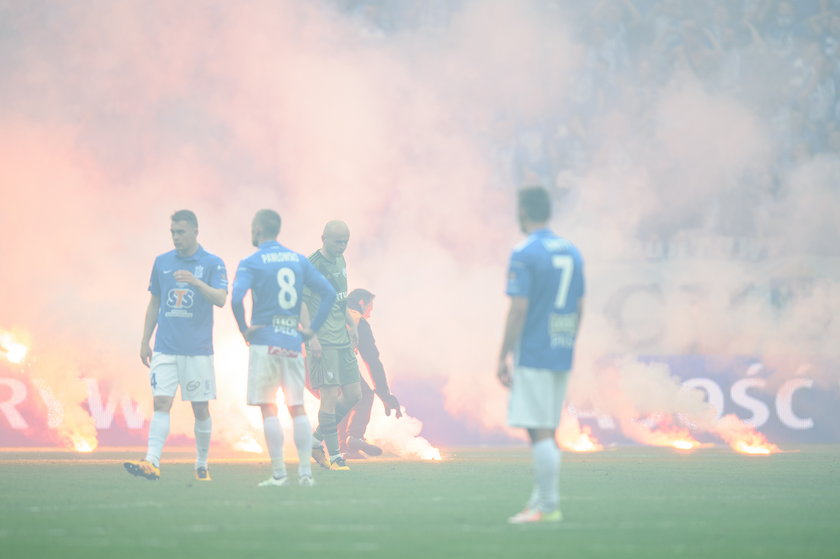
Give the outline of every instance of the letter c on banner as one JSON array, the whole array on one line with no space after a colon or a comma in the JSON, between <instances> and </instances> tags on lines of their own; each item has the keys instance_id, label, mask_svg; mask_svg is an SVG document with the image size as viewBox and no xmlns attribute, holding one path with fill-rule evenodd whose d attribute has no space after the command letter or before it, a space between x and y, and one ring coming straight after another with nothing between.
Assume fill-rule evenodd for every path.
<instances>
[{"instance_id":1,"label":"letter c on banner","mask_svg":"<svg viewBox=\"0 0 840 559\"><path fill-rule=\"evenodd\" d=\"M811 388L814 380L806 378L796 378L788 381L782 385L777 394L775 402L776 411L779 418L782 423L789 428L801 430L810 429L815 425L811 418L801 418L795 415L792 405L793 396L796 391L802 388Z\"/></svg>"}]
</instances>

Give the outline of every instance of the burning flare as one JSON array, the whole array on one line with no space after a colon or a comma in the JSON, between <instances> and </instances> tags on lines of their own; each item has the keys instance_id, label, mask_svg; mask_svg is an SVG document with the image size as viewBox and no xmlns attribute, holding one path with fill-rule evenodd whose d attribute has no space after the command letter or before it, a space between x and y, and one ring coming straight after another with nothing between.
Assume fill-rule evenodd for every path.
<instances>
[{"instance_id":1,"label":"burning flare","mask_svg":"<svg viewBox=\"0 0 840 559\"><path fill-rule=\"evenodd\" d=\"M240 440L233 444L233 448L238 451L253 453L262 453L263 449L256 439L253 435L248 434L240 436Z\"/></svg>"},{"instance_id":2,"label":"burning flare","mask_svg":"<svg viewBox=\"0 0 840 559\"><path fill-rule=\"evenodd\" d=\"M0 331L0 357L1 357L14 364L22 364L26 358L29 348L25 345L16 339L12 333L4 331Z\"/></svg>"},{"instance_id":3,"label":"burning flare","mask_svg":"<svg viewBox=\"0 0 840 559\"><path fill-rule=\"evenodd\" d=\"M574 452L595 452L602 451L603 447L592 434L590 427L586 425L581 426L576 415L564 412L563 417L557 432L557 443L562 449Z\"/></svg>"},{"instance_id":4,"label":"burning flare","mask_svg":"<svg viewBox=\"0 0 840 559\"><path fill-rule=\"evenodd\" d=\"M768 442L765 436L733 414L725 415L718 423L715 433L729 444L732 449L743 454L760 456L773 454L781 452L778 446Z\"/></svg>"},{"instance_id":5,"label":"burning flare","mask_svg":"<svg viewBox=\"0 0 840 559\"><path fill-rule=\"evenodd\" d=\"M688 429L674 425L671 414L656 414L643 420L638 419L627 422L622 422L622 430L633 439L646 445L673 448L679 450L691 450L710 445L705 445L696 440Z\"/></svg>"},{"instance_id":6,"label":"burning flare","mask_svg":"<svg viewBox=\"0 0 840 559\"><path fill-rule=\"evenodd\" d=\"M82 453L87 453L92 452L97 448L98 444L97 438L86 437L83 435L76 433L71 433L70 438L73 446L76 451Z\"/></svg>"}]
</instances>

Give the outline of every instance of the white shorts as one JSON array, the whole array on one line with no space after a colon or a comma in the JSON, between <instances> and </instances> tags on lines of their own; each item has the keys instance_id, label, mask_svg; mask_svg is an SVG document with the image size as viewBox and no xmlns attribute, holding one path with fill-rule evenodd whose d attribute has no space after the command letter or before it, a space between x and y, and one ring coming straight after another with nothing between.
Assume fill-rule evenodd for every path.
<instances>
[{"instance_id":1,"label":"white shorts","mask_svg":"<svg viewBox=\"0 0 840 559\"><path fill-rule=\"evenodd\" d=\"M216 399L216 392L213 355L190 356L165 354L154 352L150 364L150 380L154 396L165 396L174 397L180 384L182 400L200 402Z\"/></svg>"},{"instance_id":2,"label":"white shorts","mask_svg":"<svg viewBox=\"0 0 840 559\"><path fill-rule=\"evenodd\" d=\"M248 405L275 404L278 388L282 388L286 406L303 405L305 378L304 358L301 353L266 345L251 345L250 346L247 397Z\"/></svg>"},{"instance_id":3,"label":"white shorts","mask_svg":"<svg viewBox=\"0 0 840 559\"><path fill-rule=\"evenodd\" d=\"M517 366L513 373L509 398L508 417L508 423L510 427L556 429L559 425L569 372L556 371Z\"/></svg>"}]
</instances>

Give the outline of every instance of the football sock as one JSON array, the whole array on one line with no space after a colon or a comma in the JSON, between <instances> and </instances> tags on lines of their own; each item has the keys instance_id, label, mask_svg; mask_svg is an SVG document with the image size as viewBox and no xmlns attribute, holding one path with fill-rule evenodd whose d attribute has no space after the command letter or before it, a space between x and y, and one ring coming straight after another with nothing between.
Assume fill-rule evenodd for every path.
<instances>
[{"instance_id":1,"label":"football sock","mask_svg":"<svg viewBox=\"0 0 840 559\"><path fill-rule=\"evenodd\" d=\"M318 417L319 421L318 430L323 437L324 441L326 444L329 455L334 456L340 453L337 435L337 426L334 413L330 413L319 411Z\"/></svg>"},{"instance_id":2,"label":"football sock","mask_svg":"<svg viewBox=\"0 0 840 559\"><path fill-rule=\"evenodd\" d=\"M335 418L335 424L338 425L349 412L353 408L345 408L340 401L336 401L335 410L334 414ZM325 439L325 435L321 428L320 421L320 412L319 414L319 425L312 434L313 440L312 442L313 448L318 448Z\"/></svg>"},{"instance_id":3,"label":"football sock","mask_svg":"<svg viewBox=\"0 0 840 559\"><path fill-rule=\"evenodd\" d=\"M539 509L544 512L550 512L557 509L559 500L558 487L558 480L560 457L560 452L553 438L548 438L539 441L533 445L533 458L535 481L539 496Z\"/></svg>"},{"instance_id":4,"label":"football sock","mask_svg":"<svg viewBox=\"0 0 840 559\"><path fill-rule=\"evenodd\" d=\"M170 415L168 411L155 411L150 422L147 454L145 459L153 464L158 468L159 466L162 449L170 431Z\"/></svg>"},{"instance_id":5,"label":"football sock","mask_svg":"<svg viewBox=\"0 0 840 559\"><path fill-rule=\"evenodd\" d=\"M196 468L201 467L207 467L210 442L211 438L212 424L212 418L208 417L202 420L196 419L194 429L196 444Z\"/></svg>"},{"instance_id":6,"label":"football sock","mask_svg":"<svg viewBox=\"0 0 840 559\"><path fill-rule=\"evenodd\" d=\"M286 476L286 470L283 453L284 434L278 416L270 416L263 419L265 439L272 465L273 475L276 479Z\"/></svg>"},{"instance_id":7,"label":"football sock","mask_svg":"<svg viewBox=\"0 0 840 559\"><path fill-rule=\"evenodd\" d=\"M535 484L533 488L529 499L527 503L526 508L532 510L536 509L539 505L539 489L535 482Z\"/></svg>"},{"instance_id":8,"label":"football sock","mask_svg":"<svg viewBox=\"0 0 840 559\"><path fill-rule=\"evenodd\" d=\"M335 421L338 426L345 417L353 408L347 408L342 404L341 400L337 400L335 407Z\"/></svg>"},{"instance_id":9,"label":"football sock","mask_svg":"<svg viewBox=\"0 0 840 559\"><path fill-rule=\"evenodd\" d=\"M312 434L311 431L311 425L306 415L298 415L293 418L293 429L294 439L299 459L298 476L311 475Z\"/></svg>"}]
</instances>

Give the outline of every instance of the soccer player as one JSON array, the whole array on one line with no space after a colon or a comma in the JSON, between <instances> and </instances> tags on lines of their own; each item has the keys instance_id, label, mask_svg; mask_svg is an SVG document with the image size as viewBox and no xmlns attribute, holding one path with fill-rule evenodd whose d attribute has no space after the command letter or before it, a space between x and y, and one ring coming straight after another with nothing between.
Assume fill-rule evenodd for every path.
<instances>
[{"instance_id":1,"label":"soccer player","mask_svg":"<svg viewBox=\"0 0 840 559\"><path fill-rule=\"evenodd\" d=\"M336 297L335 290L304 256L285 247L276 241L281 225L279 213L269 209L257 211L251 225L252 243L259 250L239 263L232 291L232 309L239 328L249 346L249 363L247 404L259 406L262 412L264 433L272 465L272 477L260 483L261 487L284 486L288 481L283 453L284 434L277 413L276 397L278 388L282 388L286 404L293 421L294 439L299 458L298 483L303 486L314 485L311 468L312 429L304 408L305 368L301 352L303 339L307 339L322 326ZM311 328L299 328L304 286L318 294L326 305L312 319ZM252 294L251 326L246 322L243 298L250 289Z\"/></svg>"},{"instance_id":2,"label":"soccer player","mask_svg":"<svg viewBox=\"0 0 840 559\"><path fill-rule=\"evenodd\" d=\"M367 441L364 436L370 417L375 393L382 400L386 413L389 417L392 410L396 410L396 418L402 417L399 401L390 391L384 367L369 322L374 306L374 294L366 289L356 288L349 293L347 299L348 311L356 324L358 332L358 343L357 350L368 370L374 386L373 390L364 380L360 380L361 398L339 426L339 441L344 438L345 458L364 459L365 455L378 456L382 454L381 448Z\"/></svg>"},{"instance_id":3,"label":"soccer player","mask_svg":"<svg viewBox=\"0 0 840 559\"><path fill-rule=\"evenodd\" d=\"M574 346L582 314L584 290L583 260L579 251L571 242L554 234L548 227L551 211L549 191L542 187L527 187L518 192L518 217L521 230L528 238L513 250L509 263L506 292L510 301L499 358L497 376L503 385L510 388L508 416L509 425L526 429L531 443L534 477L534 486L531 497L524 510L508 519L510 523L557 522L562 520L559 504L558 477L561 454L554 438L559 423L568 378L572 364Z\"/></svg>"},{"instance_id":4,"label":"soccer player","mask_svg":"<svg viewBox=\"0 0 840 559\"><path fill-rule=\"evenodd\" d=\"M151 294L145 317L140 353L141 362L149 368L154 402L154 411L149 428L147 455L143 461L124 461L124 468L133 475L155 480L160 478L160 456L170 429L170 411L176 391L180 385L182 400L190 401L195 417L196 460L195 475L199 481L211 481L207 463L212 427L208 401L216 397L212 339L213 305L223 308L227 295L228 280L224 262L218 257L209 253L197 243L198 223L195 214L189 210L179 210L171 216L171 235L175 249L156 258L152 269L149 290ZM150 346L151 335L157 329L153 353Z\"/></svg>"},{"instance_id":5,"label":"soccer player","mask_svg":"<svg viewBox=\"0 0 840 559\"><path fill-rule=\"evenodd\" d=\"M318 390L320 395L319 424L314 434L312 457L321 467L333 470L349 470L338 444L337 425L361 398L360 374L354 350L358 340L357 328L346 307L347 285L346 263L343 254L347 247L350 235L348 226L343 221L330 221L325 226L322 236L322 247L310 256L309 260L324 276L337 292L336 302L330 305L328 318L319 332L307 342L307 362L312 388ZM309 312L319 313L327 302L308 288L305 292L305 303ZM322 443L326 444L328 454L324 452Z\"/></svg>"}]
</instances>

